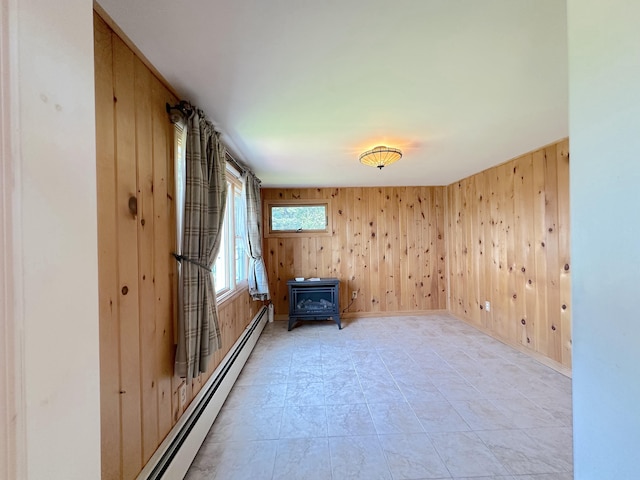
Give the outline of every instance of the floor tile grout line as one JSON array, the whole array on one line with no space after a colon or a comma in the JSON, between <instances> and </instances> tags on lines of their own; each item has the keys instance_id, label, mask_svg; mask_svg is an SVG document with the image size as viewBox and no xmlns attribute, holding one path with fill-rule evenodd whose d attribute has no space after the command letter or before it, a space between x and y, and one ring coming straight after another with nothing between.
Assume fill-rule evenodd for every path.
<instances>
[{"instance_id":1,"label":"floor tile grout line","mask_svg":"<svg viewBox=\"0 0 640 480\"><path fill-rule=\"evenodd\" d=\"M429 440L432 447L449 473L451 478L454 478L453 473L449 467L446 463L440 452L437 448L430 434L427 431L427 437Z\"/></svg>"},{"instance_id":2,"label":"floor tile grout line","mask_svg":"<svg viewBox=\"0 0 640 480\"><path fill-rule=\"evenodd\" d=\"M320 351L320 362L319 366L322 377L320 383L322 387L322 408L325 413L325 427L326 434L316 438L323 438L329 443L331 438L329 434L328 425L327 400L325 387L328 381L326 364L322 360L322 345L339 345L341 350L348 352L345 356L349 362L349 369L355 372L355 378L363 396L363 401L369 415L373 420L373 411L376 403L389 403L393 404L398 402L375 402L370 395L365 395L362 375L367 363L363 361L360 368L356 367L354 352L363 352L363 358L366 357L366 352L375 353L375 358L380 361L385 371L389 376L394 386L400 393L402 404L407 404L412 415L418 422L423 433L427 435L431 445L451 476L454 475L444 461L440 452L435 446L433 439L434 432L429 431L417 414L415 401L411 401L406 390L402 387L397 372L403 370L402 362L407 360L413 364L415 369L420 369L420 363L408 352L401 356L399 349L384 347L381 323L375 323L371 340L366 340L364 334L358 331L358 335L345 341L350 343L334 343L320 332L316 331L313 335L307 335L294 338L294 342L288 342L286 351L300 353L309 348L313 352ZM493 395L480 390L474 383L474 379L471 375L474 371L465 367L463 363L447 361L446 358L452 358L455 352L446 355L442 355L446 346L443 341L439 341L442 348L433 348L427 344L428 356L433 355L446 365L448 370L452 371L478 393L475 398L482 398L498 410L508 411L503 406L498 395ZM518 392L526 401L536 408L538 412L543 412L553 425L529 428L518 427L514 424L511 428L496 428L495 430L509 430L520 431L533 440L536 440L528 433L535 428L566 429L570 431L571 426L566 424L563 418L554 416L536 400L522 390L521 385ZM453 404L451 395L445 395L438 383L434 383L430 373L424 376L429 380L442 397L443 404L451 408L461 419L462 424L466 425L469 429L466 433L470 433L481 440L482 444L488 449L493 459L507 471L511 472L510 468L500 461L484 439L478 435L480 431L495 431L490 428L473 428ZM295 383L291 381L291 367L294 363L295 358L292 353L283 355L288 358L289 369L286 378L282 410L279 427L281 430L284 417L288 408L292 406L287 404L287 398L290 386ZM554 390L560 395L567 395L567 393L548 380L554 379L544 375L548 373L542 370L538 372L532 372L531 376L537 375L536 378L547 387ZM468 343L473 344L467 346L477 349L468 355L469 359L473 359L477 350L482 350L486 346L473 336ZM279 332L274 331L274 335L270 335L270 342L264 344L261 354L268 355L269 348L278 343L274 339ZM279 432L277 441L276 454L274 460L272 478L276 473L276 466L281 438L281 432ZM444 332L445 337L465 334L464 329L450 329ZM374 423L375 434L379 448L382 448L381 436L388 435L385 433L381 433ZM383 448L386 464L390 474L393 475L389 461ZM511 358L504 357L507 364L517 366ZM440 321L439 330L444 331L448 325ZM407 389L411 385L411 381L401 382ZM389 336L393 339L397 330L395 328ZM331 477L333 478L333 466L330 460ZM432 330L422 329L422 335L427 332ZM304 404L294 406L301 407L309 406ZM413 348L411 352L416 352L419 348ZM241 411L241 407L235 410ZM571 470L565 470L568 474ZM466 402L471 400L460 400ZM446 434L451 432L441 432ZM277 384L281 384L281 380Z\"/></svg>"}]
</instances>

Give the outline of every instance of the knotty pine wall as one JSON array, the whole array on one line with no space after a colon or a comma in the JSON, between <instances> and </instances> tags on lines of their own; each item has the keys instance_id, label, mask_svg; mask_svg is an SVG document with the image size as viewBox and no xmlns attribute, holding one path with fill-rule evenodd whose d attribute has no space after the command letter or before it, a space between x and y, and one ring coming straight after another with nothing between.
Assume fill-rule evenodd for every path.
<instances>
[{"instance_id":1,"label":"knotty pine wall","mask_svg":"<svg viewBox=\"0 0 640 480\"><path fill-rule=\"evenodd\" d=\"M328 199L332 202L332 236L303 236L292 238L269 237L264 239L263 250L275 312L279 316L288 314L288 294L286 281L297 276L312 277L337 277L340 281L340 309L346 308L351 299L351 291L358 290L358 296L346 314L374 314L380 312L416 312L446 309L445 242L445 201L446 187L370 187L354 188L262 189L263 200L276 199Z\"/></svg>"},{"instance_id":2,"label":"knotty pine wall","mask_svg":"<svg viewBox=\"0 0 640 480\"><path fill-rule=\"evenodd\" d=\"M447 236L448 246L450 311L498 338L546 357L566 367L571 368L571 303L569 189L569 159L568 140L563 140L447 186ZM490 312L485 309L485 301L490 301Z\"/></svg>"},{"instance_id":3,"label":"knotty pine wall","mask_svg":"<svg viewBox=\"0 0 640 480\"><path fill-rule=\"evenodd\" d=\"M97 145L97 161L101 394L102 479L134 479L183 413L178 401L178 389L183 380L173 376L176 305L176 265L170 254L175 246L175 229L173 155L174 131L165 111L165 102L176 104L177 98L107 24L99 15L94 14ZM251 301L246 288L218 305L223 348L214 355L207 373L198 377L187 385L187 406L260 308L261 303ZM133 214L128 206L130 198L137 199L137 214Z\"/></svg>"}]
</instances>

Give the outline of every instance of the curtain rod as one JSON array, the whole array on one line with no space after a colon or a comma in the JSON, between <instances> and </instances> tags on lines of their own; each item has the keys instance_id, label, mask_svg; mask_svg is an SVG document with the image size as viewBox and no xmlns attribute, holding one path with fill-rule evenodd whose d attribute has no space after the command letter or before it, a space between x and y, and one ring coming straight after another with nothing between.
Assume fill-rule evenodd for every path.
<instances>
[{"instance_id":1,"label":"curtain rod","mask_svg":"<svg viewBox=\"0 0 640 480\"><path fill-rule=\"evenodd\" d=\"M234 166L238 170L243 174L245 173L249 174L255 178L260 184L261 181L250 168L245 165L237 160L227 151L226 154L226 160Z\"/></svg>"},{"instance_id":2,"label":"curtain rod","mask_svg":"<svg viewBox=\"0 0 640 480\"><path fill-rule=\"evenodd\" d=\"M193 112L194 108L189 102L182 100L176 105L172 106L168 103L165 104L166 111L169 115L170 121L175 124L181 121L181 118L188 118L191 113ZM177 113L173 112L177 110Z\"/></svg>"},{"instance_id":3,"label":"curtain rod","mask_svg":"<svg viewBox=\"0 0 640 480\"><path fill-rule=\"evenodd\" d=\"M176 123L182 120L180 118L187 118L197 109L189 102L182 99L179 103L173 106L168 103L166 103L165 107L172 123ZM252 175L260 184L261 181L250 168L245 165L234 158L227 150L226 153L226 161L232 164L242 174L246 173Z\"/></svg>"},{"instance_id":4,"label":"curtain rod","mask_svg":"<svg viewBox=\"0 0 640 480\"><path fill-rule=\"evenodd\" d=\"M250 171L247 167L240 162L235 159L227 150L226 153L226 161L230 163L241 173L245 173L249 171Z\"/></svg>"}]
</instances>

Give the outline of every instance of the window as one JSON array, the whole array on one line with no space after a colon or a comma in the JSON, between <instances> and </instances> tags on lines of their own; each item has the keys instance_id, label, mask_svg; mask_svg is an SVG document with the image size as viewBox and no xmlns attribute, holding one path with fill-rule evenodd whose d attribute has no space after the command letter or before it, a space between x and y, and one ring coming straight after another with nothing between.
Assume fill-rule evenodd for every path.
<instances>
[{"instance_id":1,"label":"window","mask_svg":"<svg viewBox=\"0 0 640 480\"><path fill-rule=\"evenodd\" d=\"M234 243L235 247L235 280L237 284L248 279L248 253L246 250L246 209L243 189L235 188L233 196L233 205L235 221Z\"/></svg>"},{"instance_id":2,"label":"window","mask_svg":"<svg viewBox=\"0 0 640 480\"><path fill-rule=\"evenodd\" d=\"M214 286L219 297L229 293L247 282L248 262L245 239L246 221L246 211L243 184L238 173L229 165L227 171L227 184L228 188L226 209L219 252L213 268L213 273Z\"/></svg>"},{"instance_id":3,"label":"window","mask_svg":"<svg viewBox=\"0 0 640 480\"><path fill-rule=\"evenodd\" d=\"M221 234L220 250L212 269L212 278L216 292L219 298L233 291L247 282L248 276L248 255L246 249L245 233L246 227L246 212L243 183L238 172L227 164L227 183L228 189L225 216ZM175 125L175 142L176 200L177 234L177 252L182 252L182 246L184 227L183 215L185 202L186 176L186 160L185 156L186 130L181 122ZM179 292L179 302L181 302L181 292ZM180 276L180 265L178 271Z\"/></svg>"},{"instance_id":4,"label":"window","mask_svg":"<svg viewBox=\"0 0 640 480\"><path fill-rule=\"evenodd\" d=\"M314 236L331 235L332 231L330 223L331 219L330 202L326 200L266 200L265 205L265 224L268 228L264 236Z\"/></svg>"},{"instance_id":5,"label":"window","mask_svg":"<svg viewBox=\"0 0 640 480\"><path fill-rule=\"evenodd\" d=\"M177 226L176 233L176 248L178 253L182 253L182 249L184 226L184 219L186 180L186 148L185 150L187 132L185 126L181 123L174 124L175 141L174 145L175 171L176 207L176 222Z\"/></svg>"}]
</instances>

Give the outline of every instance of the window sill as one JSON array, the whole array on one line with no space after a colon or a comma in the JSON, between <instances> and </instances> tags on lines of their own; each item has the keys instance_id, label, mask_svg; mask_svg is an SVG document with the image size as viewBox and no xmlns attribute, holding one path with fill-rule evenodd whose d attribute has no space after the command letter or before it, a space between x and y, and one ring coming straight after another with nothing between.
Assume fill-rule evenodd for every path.
<instances>
[{"instance_id":1,"label":"window sill","mask_svg":"<svg viewBox=\"0 0 640 480\"><path fill-rule=\"evenodd\" d=\"M303 231L298 232L290 231L285 231L265 232L264 235L265 238L301 238L324 237L330 237L334 234L330 231Z\"/></svg>"},{"instance_id":2,"label":"window sill","mask_svg":"<svg viewBox=\"0 0 640 480\"><path fill-rule=\"evenodd\" d=\"M233 301L237 297L242 294L248 294L248 282L244 282L236 286L235 290L229 290L218 295L217 295L216 299L218 307L224 306L227 303Z\"/></svg>"}]
</instances>

